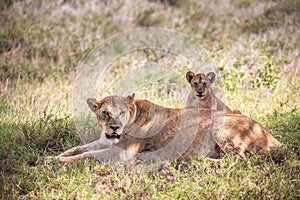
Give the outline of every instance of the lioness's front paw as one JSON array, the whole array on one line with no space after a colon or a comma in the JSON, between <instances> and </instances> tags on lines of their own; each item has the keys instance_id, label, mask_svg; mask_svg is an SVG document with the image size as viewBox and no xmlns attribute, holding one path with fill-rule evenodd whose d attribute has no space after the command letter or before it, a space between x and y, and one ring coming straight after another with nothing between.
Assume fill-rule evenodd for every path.
<instances>
[{"instance_id":1,"label":"lioness's front paw","mask_svg":"<svg viewBox=\"0 0 300 200\"><path fill-rule=\"evenodd\" d=\"M56 155L56 159L61 163L68 163L73 161L72 157L68 157L64 156L61 154L57 156Z\"/></svg>"}]
</instances>

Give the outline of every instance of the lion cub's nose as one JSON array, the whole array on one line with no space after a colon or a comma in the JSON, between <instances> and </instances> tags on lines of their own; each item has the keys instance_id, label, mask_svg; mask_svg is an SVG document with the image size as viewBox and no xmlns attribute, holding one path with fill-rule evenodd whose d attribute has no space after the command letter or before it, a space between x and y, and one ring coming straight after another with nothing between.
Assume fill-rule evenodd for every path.
<instances>
[{"instance_id":1,"label":"lion cub's nose","mask_svg":"<svg viewBox=\"0 0 300 200\"><path fill-rule=\"evenodd\" d=\"M121 127L117 125L115 125L111 126L113 125L109 126L113 131L115 131Z\"/></svg>"}]
</instances>

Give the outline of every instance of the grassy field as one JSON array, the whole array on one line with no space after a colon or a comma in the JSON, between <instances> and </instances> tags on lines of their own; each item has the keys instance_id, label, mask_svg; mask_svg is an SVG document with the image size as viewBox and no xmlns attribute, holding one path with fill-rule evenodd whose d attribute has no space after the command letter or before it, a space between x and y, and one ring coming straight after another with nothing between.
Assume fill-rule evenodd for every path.
<instances>
[{"instance_id":1,"label":"grassy field","mask_svg":"<svg viewBox=\"0 0 300 200\"><path fill-rule=\"evenodd\" d=\"M256 0L217 0L189 1L177 0L98 1L94 0L80 1L71 0L59 1L30 1L6 0L0 2L0 179L0 199L177 199L300 199L300 193L300 22L300 1L268 0L263 2ZM47 161L45 157L57 155L76 145L83 144L75 130L72 102L76 71L91 51L112 35L131 29L147 26L170 28L183 33L202 46L214 60L218 70L216 87L225 87L226 103L233 109L238 109L244 114L256 120L269 130L284 146L282 153L272 152L266 155L248 154L246 160L238 160L236 155L226 154L222 160L217 162L198 156L186 162L180 163L173 161L162 170L141 170L149 164L141 164L132 169L122 166L112 166L92 160L80 161L68 164L60 164L55 161ZM155 63L172 68L182 76L173 78L183 87L188 87L188 83L184 80L186 70L193 67L183 58L161 51L139 50L122 56L113 62L106 73L105 86L109 86L114 79L129 70L134 66ZM137 98L146 98L159 104L170 107L180 107L180 103L176 98L175 92L159 83L137 90Z\"/></svg>"}]
</instances>

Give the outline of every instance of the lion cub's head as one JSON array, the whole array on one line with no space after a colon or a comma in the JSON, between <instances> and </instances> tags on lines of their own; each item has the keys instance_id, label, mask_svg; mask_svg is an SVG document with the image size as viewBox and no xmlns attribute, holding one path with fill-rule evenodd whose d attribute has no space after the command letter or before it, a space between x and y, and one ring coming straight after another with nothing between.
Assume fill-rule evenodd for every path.
<instances>
[{"instance_id":1,"label":"lion cub's head","mask_svg":"<svg viewBox=\"0 0 300 200\"><path fill-rule=\"evenodd\" d=\"M190 84L192 89L197 97L201 99L205 99L209 94L210 89L210 85L215 81L215 74L214 72L210 72L207 74L200 74L202 73L194 74L193 72L189 71L186 74L186 79Z\"/></svg>"},{"instance_id":2,"label":"lion cub's head","mask_svg":"<svg viewBox=\"0 0 300 200\"><path fill-rule=\"evenodd\" d=\"M102 127L102 131L105 135L107 139L112 140L119 141L122 134L125 126L129 123L133 115L134 111L134 101L135 93L127 97L117 96L109 96L99 101L93 98L88 98L87 103L89 107L96 115L98 124Z\"/></svg>"}]
</instances>

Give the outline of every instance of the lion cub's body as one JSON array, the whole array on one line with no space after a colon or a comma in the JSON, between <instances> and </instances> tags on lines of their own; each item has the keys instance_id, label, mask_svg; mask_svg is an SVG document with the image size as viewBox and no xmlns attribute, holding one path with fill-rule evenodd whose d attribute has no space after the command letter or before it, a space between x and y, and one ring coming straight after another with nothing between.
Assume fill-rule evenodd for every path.
<instances>
[{"instance_id":1,"label":"lion cub's body","mask_svg":"<svg viewBox=\"0 0 300 200\"><path fill-rule=\"evenodd\" d=\"M210 88L209 90L209 94L206 99L201 100L196 97L194 93L194 92L191 91L189 94L187 101L186 108L203 108L215 110L226 111L232 111L229 107L225 105L222 101L215 96L212 89Z\"/></svg>"},{"instance_id":2,"label":"lion cub's body","mask_svg":"<svg viewBox=\"0 0 300 200\"><path fill-rule=\"evenodd\" d=\"M134 100L134 95L129 97L110 96L98 101L94 99L88 99L88 104L91 109L97 116L98 123L102 128L102 134L100 139L89 144L73 148L59 155L58 158L61 162L69 162L80 159L94 157L100 160L117 159L131 159L137 156L141 158L153 160L185 159L200 153L205 156L210 156L215 150L216 145L225 152L230 149L236 150L241 156L245 151L256 150L268 150L271 148L279 148L281 145L270 133L255 121L245 116L222 111L216 111L198 108L194 109L174 109L162 107L146 100Z\"/></svg>"}]
</instances>

